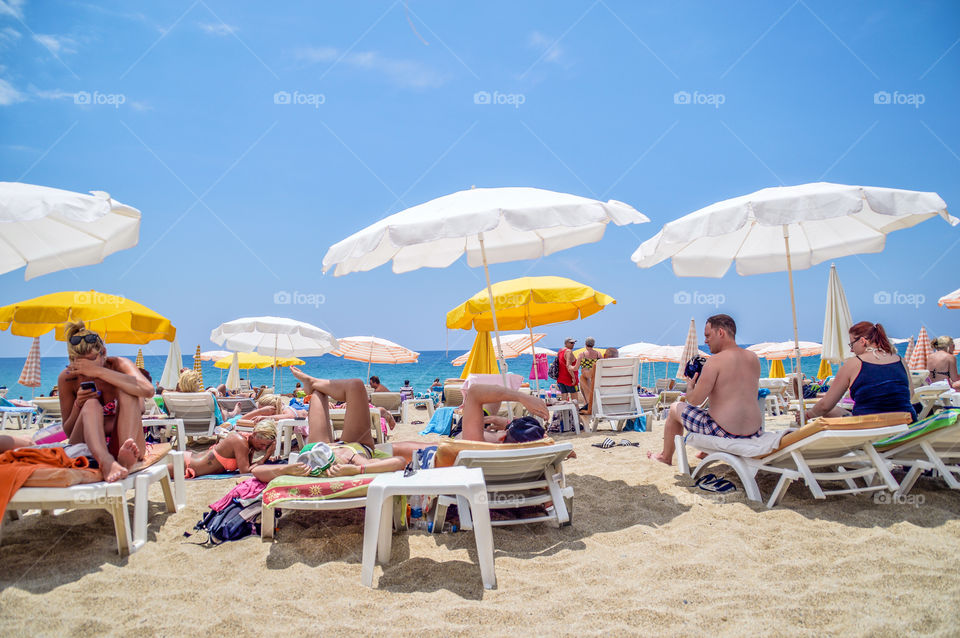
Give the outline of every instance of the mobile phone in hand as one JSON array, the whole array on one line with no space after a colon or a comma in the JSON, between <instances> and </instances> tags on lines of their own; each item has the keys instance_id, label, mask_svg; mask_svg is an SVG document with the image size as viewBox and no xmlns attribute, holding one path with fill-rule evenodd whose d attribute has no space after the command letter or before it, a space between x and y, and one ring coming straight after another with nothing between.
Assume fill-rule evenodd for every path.
<instances>
[{"instance_id":1,"label":"mobile phone in hand","mask_svg":"<svg viewBox=\"0 0 960 638\"><path fill-rule=\"evenodd\" d=\"M95 382L91 381L87 381L80 384L80 389L85 390L92 391L96 392L96 386Z\"/></svg>"}]
</instances>

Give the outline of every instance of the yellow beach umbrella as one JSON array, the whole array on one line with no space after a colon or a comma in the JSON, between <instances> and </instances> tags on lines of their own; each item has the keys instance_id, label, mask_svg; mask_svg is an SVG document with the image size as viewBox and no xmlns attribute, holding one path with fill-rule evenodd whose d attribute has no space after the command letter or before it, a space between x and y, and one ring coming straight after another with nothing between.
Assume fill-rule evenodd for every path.
<instances>
[{"instance_id":1,"label":"yellow beach umbrella","mask_svg":"<svg viewBox=\"0 0 960 638\"><path fill-rule=\"evenodd\" d=\"M147 307L121 296L106 294L90 290L58 292L0 307L0 330L10 330L13 335L35 337L54 331L56 340L65 341L64 332L66 322L83 320L87 328L98 333L108 343L145 344L158 339L172 341L176 335L176 330L169 320Z\"/></svg>"},{"instance_id":2,"label":"yellow beach umbrella","mask_svg":"<svg viewBox=\"0 0 960 638\"><path fill-rule=\"evenodd\" d=\"M497 361L492 342L488 332L482 331L478 332L466 363L460 377L466 379L469 374L498 374Z\"/></svg>"},{"instance_id":3,"label":"yellow beach umbrella","mask_svg":"<svg viewBox=\"0 0 960 638\"><path fill-rule=\"evenodd\" d=\"M273 367L274 363L273 357L250 352L241 352L236 354L239 361L239 368L244 369L261 369ZM303 365L304 361L298 358L292 357L277 357L276 362L278 367L284 367L294 365ZM231 355L217 360L213 365L220 369L229 369L234 356L232 353Z\"/></svg>"},{"instance_id":4,"label":"yellow beach umbrella","mask_svg":"<svg viewBox=\"0 0 960 638\"><path fill-rule=\"evenodd\" d=\"M135 362L136 367L143 369L145 367L144 364L142 349L138 349L138 352L136 357Z\"/></svg>"},{"instance_id":5,"label":"yellow beach umbrella","mask_svg":"<svg viewBox=\"0 0 960 638\"><path fill-rule=\"evenodd\" d=\"M580 348L573 351L573 355L578 358L582 353L586 351L586 347ZM593 348L602 355L605 355L607 349L601 348L597 348Z\"/></svg>"},{"instance_id":6,"label":"yellow beach umbrella","mask_svg":"<svg viewBox=\"0 0 960 638\"><path fill-rule=\"evenodd\" d=\"M782 359L771 360L770 364L769 377L772 378L785 378L786 374L784 368Z\"/></svg>"},{"instance_id":7,"label":"yellow beach umbrella","mask_svg":"<svg viewBox=\"0 0 960 638\"><path fill-rule=\"evenodd\" d=\"M833 371L830 362L822 358L817 373L817 379L825 379L833 375Z\"/></svg>"}]
</instances>

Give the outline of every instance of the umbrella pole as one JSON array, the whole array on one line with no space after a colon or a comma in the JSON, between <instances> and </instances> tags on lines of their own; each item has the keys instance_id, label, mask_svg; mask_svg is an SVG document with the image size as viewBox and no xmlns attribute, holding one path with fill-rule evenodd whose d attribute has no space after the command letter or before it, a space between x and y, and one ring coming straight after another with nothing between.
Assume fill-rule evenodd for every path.
<instances>
[{"instance_id":1,"label":"umbrella pole","mask_svg":"<svg viewBox=\"0 0 960 638\"><path fill-rule=\"evenodd\" d=\"M796 370L800 368L800 354L794 286L789 243L789 230L788 225L784 224L783 229L790 294L795 345ZM802 428L806 423L805 411L805 404L803 396L802 383L802 377L793 376L797 381L797 390L799 403L800 425Z\"/></svg>"},{"instance_id":2,"label":"umbrella pole","mask_svg":"<svg viewBox=\"0 0 960 638\"><path fill-rule=\"evenodd\" d=\"M275 334L275 344L274 353L273 360L274 358L273 365L273 384L276 390L276 378L277 356L277 348L278 336L279 335Z\"/></svg>"},{"instance_id":3,"label":"umbrella pole","mask_svg":"<svg viewBox=\"0 0 960 638\"><path fill-rule=\"evenodd\" d=\"M495 302L492 293L492 288L489 273L484 244L483 233L481 232L478 237L486 280L486 286L488 294L488 298L492 314L492 318L496 341L497 351L497 356L500 366L500 373L502 378L503 386L508 389L509 386L506 374L506 365L503 357L495 306ZM508 413L513 419L513 410L511 402L507 402Z\"/></svg>"},{"instance_id":4,"label":"umbrella pole","mask_svg":"<svg viewBox=\"0 0 960 638\"><path fill-rule=\"evenodd\" d=\"M539 381L534 340L532 331L532 327L528 322L528 327L530 335L531 341L531 351L533 358L533 367L534 373L535 387L538 394L539 392Z\"/></svg>"}]
</instances>

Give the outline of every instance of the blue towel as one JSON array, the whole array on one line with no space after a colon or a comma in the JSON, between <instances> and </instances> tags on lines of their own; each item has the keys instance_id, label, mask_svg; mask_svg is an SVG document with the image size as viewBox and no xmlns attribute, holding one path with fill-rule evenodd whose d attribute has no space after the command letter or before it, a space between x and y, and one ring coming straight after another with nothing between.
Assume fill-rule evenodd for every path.
<instances>
[{"instance_id":1,"label":"blue towel","mask_svg":"<svg viewBox=\"0 0 960 638\"><path fill-rule=\"evenodd\" d=\"M639 417L627 420L623 427L623 431L629 431L646 432L646 415L641 415Z\"/></svg>"},{"instance_id":2,"label":"blue towel","mask_svg":"<svg viewBox=\"0 0 960 638\"><path fill-rule=\"evenodd\" d=\"M418 434L423 435L433 433L437 433L443 435L449 435L451 428L453 415L455 408L451 407L444 407L436 410L426 428Z\"/></svg>"}]
</instances>

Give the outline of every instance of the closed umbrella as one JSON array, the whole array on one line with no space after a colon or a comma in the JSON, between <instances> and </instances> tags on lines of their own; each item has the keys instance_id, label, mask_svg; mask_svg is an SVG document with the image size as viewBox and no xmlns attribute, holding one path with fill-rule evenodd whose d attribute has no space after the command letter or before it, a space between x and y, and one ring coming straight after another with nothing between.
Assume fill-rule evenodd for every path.
<instances>
[{"instance_id":1,"label":"closed umbrella","mask_svg":"<svg viewBox=\"0 0 960 638\"><path fill-rule=\"evenodd\" d=\"M160 386L166 389L175 389L179 381L179 376L182 365L182 354L177 340L173 339L170 344L168 355L160 381Z\"/></svg>"},{"instance_id":2,"label":"closed umbrella","mask_svg":"<svg viewBox=\"0 0 960 638\"><path fill-rule=\"evenodd\" d=\"M200 387L204 386L202 371L201 348L199 344L198 344L194 358L194 369L200 376Z\"/></svg>"},{"instance_id":3,"label":"closed umbrella","mask_svg":"<svg viewBox=\"0 0 960 638\"><path fill-rule=\"evenodd\" d=\"M944 306L949 309L960 309L960 288L940 298L938 301L938 306Z\"/></svg>"},{"instance_id":4,"label":"closed umbrella","mask_svg":"<svg viewBox=\"0 0 960 638\"><path fill-rule=\"evenodd\" d=\"M465 379L471 374L497 374L497 358L493 346L491 338L488 332L479 331L471 349L460 378Z\"/></svg>"},{"instance_id":5,"label":"closed umbrella","mask_svg":"<svg viewBox=\"0 0 960 638\"><path fill-rule=\"evenodd\" d=\"M19 385L35 389L41 385L41 361L39 337L35 337L33 341L20 376L18 380ZM33 391L30 396L33 397Z\"/></svg>"},{"instance_id":6,"label":"closed umbrella","mask_svg":"<svg viewBox=\"0 0 960 638\"><path fill-rule=\"evenodd\" d=\"M135 361L135 366L141 369L145 368L142 350L142 348L138 348L138 350Z\"/></svg>"},{"instance_id":7,"label":"closed umbrella","mask_svg":"<svg viewBox=\"0 0 960 638\"><path fill-rule=\"evenodd\" d=\"M234 353L231 358L231 363L226 383L227 389L233 392L240 390L240 385L239 368L240 370L238 353Z\"/></svg>"},{"instance_id":8,"label":"closed umbrella","mask_svg":"<svg viewBox=\"0 0 960 638\"><path fill-rule=\"evenodd\" d=\"M921 327L912 351L908 359L908 367L912 370L929 370L927 362L927 358L932 352L930 341L925 327Z\"/></svg>"},{"instance_id":9,"label":"closed umbrella","mask_svg":"<svg viewBox=\"0 0 960 638\"><path fill-rule=\"evenodd\" d=\"M823 340L822 361L830 363L841 364L850 356L849 343L849 331L852 325L852 319L843 287L840 281L835 265L831 264L826 298Z\"/></svg>"},{"instance_id":10,"label":"closed umbrella","mask_svg":"<svg viewBox=\"0 0 960 638\"><path fill-rule=\"evenodd\" d=\"M685 365L688 361L694 357L698 351L698 342L695 324L695 320L691 318L687 336L680 359L677 374L677 378L683 378Z\"/></svg>"},{"instance_id":11,"label":"closed umbrella","mask_svg":"<svg viewBox=\"0 0 960 638\"><path fill-rule=\"evenodd\" d=\"M768 374L770 378L785 378L786 375L782 359L777 359L770 361L770 368Z\"/></svg>"},{"instance_id":12,"label":"closed umbrella","mask_svg":"<svg viewBox=\"0 0 960 638\"><path fill-rule=\"evenodd\" d=\"M822 358L819 366L817 374L817 378L822 380L832 376L833 372L831 365L828 361Z\"/></svg>"},{"instance_id":13,"label":"closed umbrella","mask_svg":"<svg viewBox=\"0 0 960 638\"><path fill-rule=\"evenodd\" d=\"M210 338L214 343L236 351L251 351L267 355L272 355L275 360L279 357L321 356L337 348L337 340L328 332L311 324L287 318L263 316L237 319L220 325L211 332ZM273 384L276 385L276 369L274 365Z\"/></svg>"},{"instance_id":14,"label":"closed umbrella","mask_svg":"<svg viewBox=\"0 0 960 638\"><path fill-rule=\"evenodd\" d=\"M888 232L911 227L936 215L955 227L960 221L947 213L945 202L936 193L824 183L795 186L763 189L752 194L718 202L666 224L658 234L640 245L631 258L640 267L649 268L669 258L677 276L722 277L735 261L737 273L744 275L787 271L789 284L795 343L799 342L792 271L808 268L824 261L852 254L882 252ZM801 425L806 418L801 410ZM801 355L796 351L797 365Z\"/></svg>"},{"instance_id":15,"label":"closed umbrella","mask_svg":"<svg viewBox=\"0 0 960 638\"><path fill-rule=\"evenodd\" d=\"M135 246L138 242L141 214L137 209L121 204L102 191L91 191L90 195L23 183L0 182L0 275L25 266L24 280L61 270L99 263L112 253Z\"/></svg>"},{"instance_id":16,"label":"closed umbrella","mask_svg":"<svg viewBox=\"0 0 960 638\"><path fill-rule=\"evenodd\" d=\"M612 200L607 202L535 188L508 187L504 188L474 188L438 198L387 217L332 246L323 258L323 273L333 268L336 276L372 269L392 260L395 273L407 272L423 267L447 267L465 254L469 266L483 266L487 284L488 299L493 300L488 264L538 258L575 246L600 241L609 222L619 225L649 222L648 218L626 204ZM497 315L491 311L491 326L480 330L493 330L495 335L499 334ZM501 372L506 386L506 365Z\"/></svg>"},{"instance_id":17,"label":"closed umbrella","mask_svg":"<svg viewBox=\"0 0 960 638\"><path fill-rule=\"evenodd\" d=\"M908 366L911 358L914 346L914 338L912 335L907 341L907 345L905 351L904 360L908 361Z\"/></svg>"}]
</instances>

